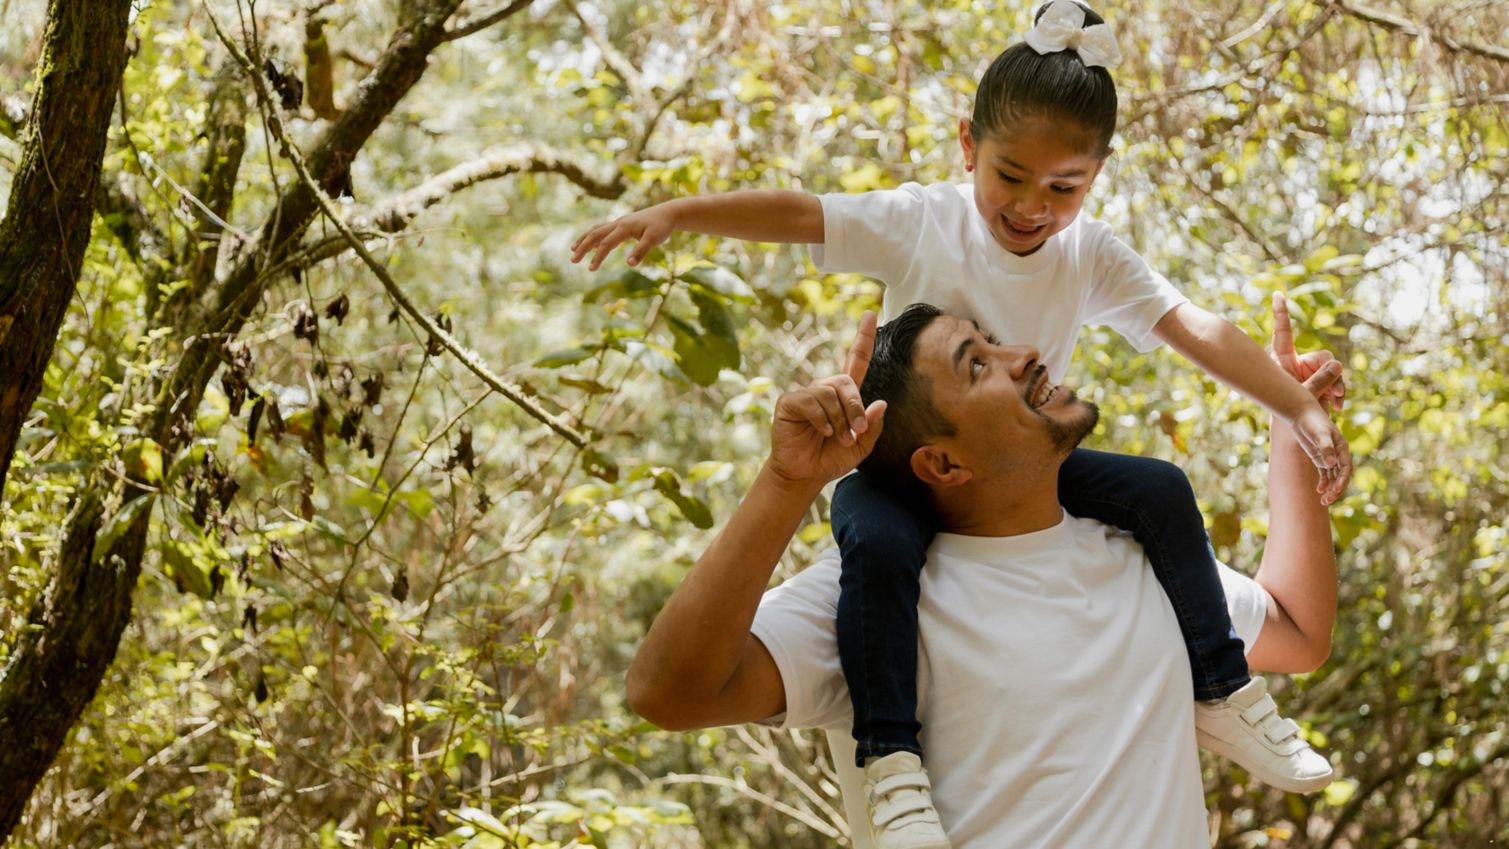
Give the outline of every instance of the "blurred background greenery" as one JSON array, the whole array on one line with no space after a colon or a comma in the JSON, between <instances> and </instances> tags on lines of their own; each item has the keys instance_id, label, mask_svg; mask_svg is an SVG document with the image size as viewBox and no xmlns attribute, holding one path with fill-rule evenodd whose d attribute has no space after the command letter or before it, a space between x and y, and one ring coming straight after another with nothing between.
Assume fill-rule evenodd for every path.
<instances>
[{"instance_id":1,"label":"blurred background greenery","mask_svg":"<svg viewBox=\"0 0 1509 849\"><path fill-rule=\"evenodd\" d=\"M322 217L260 274L265 281L179 444L144 444L142 425L161 404L152 387L193 341L157 307L194 278L195 245L218 245L219 283L298 175L278 150L267 108L212 26L299 96L279 107L292 142L308 151L354 98L400 27L446 3L411 0L159 2L136 5L119 112L106 149L102 201L78 290L0 501L0 659L7 657L58 562L63 519L85 486L108 491L162 449L134 616L108 675L10 840L13 846L809 847L847 845L847 832L821 735L736 727L683 735L655 732L627 711L621 676L649 621L756 472L775 395L835 367L857 316L880 299L873 281L817 274L803 249L678 236L636 272L617 255L595 274L569 264L568 244L589 224L668 197L753 186L849 192L964 176L956 135L980 70L1027 26L1028 3L896 2L466 0L449 25L477 30L435 48L420 80L361 148L338 212L412 301L588 447L574 445L436 345ZM1509 7L1495 0L1102 0L1127 59L1116 71L1123 112L1114 154L1087 202L1192 298L1267 340L1271 292L1288 292L1304 348L1329 347L1351 368L1343 427L1358 463L1352 488L1333 510L1343 598L1332 659L1316 674L1278 681L1287 709L1337 761L1342 779L1315 797L1279 795L1215 760L1205 763L1212 836L1219 847L1472 847L1498 845L1509 835L1509 554L1509 209ZM1091 446L1174 459L1196 483L1219 555L1241 568L1255 567L1265 539L1265 414L1165 352L1139 355L1107 330L1086 331L1070 378L1106 412ZM17 164L47 10L43 0L0 0L0 190ZM232 198L210 227L201 202L224 126L243 129L244 150L220 185ZM796 572L826 543L826 504L819 503L781 569Z\"/></svg>"}]
</instances>

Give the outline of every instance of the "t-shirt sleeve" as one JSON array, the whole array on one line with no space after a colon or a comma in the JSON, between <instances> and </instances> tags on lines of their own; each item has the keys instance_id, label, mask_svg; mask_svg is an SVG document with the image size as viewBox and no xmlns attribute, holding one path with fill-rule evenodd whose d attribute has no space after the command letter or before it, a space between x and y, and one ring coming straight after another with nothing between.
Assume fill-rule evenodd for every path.
<instances>
[{"instance_id":1,"label":"t-shirt sleeve","mask_svg":"<svg viewBox=\"0 0 1509 849\"><path fill-rule=\"evenodd\" d=\"M803 572L764 594L750 629L770 653L780 672L787 708L785 713L765 719L764 723L784 728L848 728L852 721L852 711L839 660L836 636L836 614L839 591L839 554L835 548L823 554Z\"/></svg>"},{"instance_id":2,"label":"t-shirt sleeve","mask_svg":"<svg viewBox=\"0 0 1509 849\"><path fill-rule=\"evenodd\" d=\"M1165 277L1153 269L1139 254L1113 234L1107 225L1097 222L1089 232L1096 258L1093 283L1088 302L1087 324L1102 324L1112 327L1139 351L1145 352L1157 347L1161 342L1153 333L1153 328L1162 317L1177 306L1188 301Z\"/></svg>"},{"instance_id":3,"label":"t-shirt sleeve","mask_svg":"<svg viewBox=\"0 0 1509 849\"><path fill-rule=\"evenodd\" d=\"M861 273L891 284L903 278L912 266L926 215L926 196L920 183L907 183L893 190L881 190L855 194L835 193L819 196L823 211L825 243L809 246L813 261L819 270L828 273Z\"/></svg>"},{"instance_id":4,"label":"t-shirt sleeve","mask_svg":"<svg viewBox=\"0 0 1509 849\"><path fill-rule=\"evenodd\" d=\"M1245 652L1250 653L1262 629L1271 596L1256 580L1229 567L1225 564L1218 562L1218 571L1223 587L1231 620L1238 635L1245 643Z\"/></svg>"}]
</instances>

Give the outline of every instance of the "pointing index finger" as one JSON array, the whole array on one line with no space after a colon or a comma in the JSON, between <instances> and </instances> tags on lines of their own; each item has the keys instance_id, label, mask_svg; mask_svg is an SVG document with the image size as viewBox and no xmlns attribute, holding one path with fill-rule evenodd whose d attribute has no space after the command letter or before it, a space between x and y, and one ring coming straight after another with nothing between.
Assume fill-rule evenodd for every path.
<instances>
[{"instance_id":1,"label":"pointing index finger","mask_svg":"<svg viewBox=\"0 0 1509 849\"><path fill-rule=\"evenodd\" d=\"M877 329L877 320L874 312L867 310L861 317L859 329L846 358L844 372L858 385L862 385L871 360Z\"/></svg>"},{"instance_id":2,"label":"pointing index finger","mask_svg":"<svg viewBox=\"0 0 1509 849\"><path fill-rule=\"evenodd\" d=\"M1273 349L1275 356L1286 365L1292 364L1296 357L1290 318L1285 297L1281 292L1275 292L1272 301L1272 306L1274 318Z\"/></svg>"}]
</instances>

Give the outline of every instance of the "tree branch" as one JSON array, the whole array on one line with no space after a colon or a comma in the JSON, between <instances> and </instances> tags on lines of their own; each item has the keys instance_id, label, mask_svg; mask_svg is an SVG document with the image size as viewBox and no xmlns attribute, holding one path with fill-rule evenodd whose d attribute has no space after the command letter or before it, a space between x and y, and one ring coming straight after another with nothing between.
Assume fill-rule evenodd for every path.
<instances>
[{"instance_id":1,"label":"tree branch","mask_svg":"<svg viewBox=\"0 0 1509 849\"><path fill-rule=\"evenodd\" d=\"M567 0L566 5L581 24L588 37L598 49L602 55L604 62L613 73L622 79L636 103L648 103L641 74L638 70L614 45L606 33L582 14L577 4L571 0Z\"/></svg>"},{"instance_id":2,"label":"tree branch","mask_svg":"<svg viewBox=\"0 0 1509 849\"><path fill-rule=\"evenodd\" d=\"M96 211L133 261L140 262L144 254L153 253L164 254L168 245L167 238L151 219L150 213L130 188L124 174L113 180L102 178L95 205Z\"/></svg>"},{"instance_id":3,"label":"tree branch","mask_svg":"<svg viewBox=\"0 0 1509 849\"><path fill-rule=\"evenodd\" d=\"M189 285L174 297L175 304L197 300L214 281L215 272L224 244L222 236L228 230L244 240L245 236L226 223L234 201L236 181L246 149L246 80L235 62L225 61L217 72L209 102L207 145L194 201L203 213L185 247Z\"/></svg>"},{"instance_id":4,"label":"tree branch","mask_svg":"<svg viewBox=\"0 0 1509 849\"><path fill-rule=\"evenodd\" d=\"M533 0L515 0L504 8L478 18L458 24L446 33L444 40L449 41L460 39L492 26L497 23L508 18L532 4Z\"/></svg>"},{"instance_id":5,"label":"tree branch","mask_svg":"<svg viewBox=\"0 0 1509 849\"><path fill-rule=\"evenodd\" d=\"M488 386L503 395L530 415L579 448L588 448L588 439L563 419L547 411L526 394L521 388L493 372L476 353L467 348L420 310L338 214L326 191L287 134L266 90L266 83L256 72L252 61L222 34L228 49L254 83L260 99L268 106L267 125L280 147L280 151L292 164L300 179L300 188L306 191L333 226L339 230L353 250L361 257L401 309L433 339L437 341Z\"/></svg>"},{"instance_id":6,"label":"tree branch","mask_svg":"<svg viewBox=\"0 0 1509 849\"><path fill-rule=\"evenodd\" d=\"M193 411L217 365L215 341L240 330L272 278L262 272L283 262L298 247L300 238L321 208L310 186L301 182L282 196L266 218L254 244L241 251L239 260L206 300L195 305L196 315L185 317L185 351L162 390L152 431L162 439L170 439L173 424ZM309 167L323 188L338 186L348 178L350 165L366 141L424 74L431 53L445 41L445 25L462 0L436 0L433 9L395 30L372 71L356 89L355 95L339 119L331 123L310 156ZM227 48L247 59L206 6L207 19ZM269 124L279 121L276 111L268 104L265 119ZM260 82L257 70L247 76Z\"/></svg>"},{"instance_id":7,"label":"tree branch","mask_svg":"<svg viewBox=\"0 0 1509 849\"><path fill-rule=\"evenodd\" d=\"M1455 52L1465 52L1500 62L1509 63L1509 48L1492 45L1485 45L1459 40L1448 34L1435 30L1430 30L1409 20L1347 0L1325 0L1324 4L1337 9L1347 15L1382 27L1391 31L1419 38L1427 38Z\"/></svg>"},{"instance_id":8,"label":"tree branch","mask_svg":"<svg viewBox=\"0 0 1509 849\"><path fill-rule=\"evenodd\" d=\"M498 151L447 170L404 192L381 203L354 219L357 226L369 226L390 233L404 229L420 212L454 194L480 182L501 178L517 173L557 173L582 188L591 196L604 199L613 199L622 195L628 188L619 174L610 179L589 173L587 165L573 160L563 153L542 145L522 145Z\"/></svg>"}]
</instances>

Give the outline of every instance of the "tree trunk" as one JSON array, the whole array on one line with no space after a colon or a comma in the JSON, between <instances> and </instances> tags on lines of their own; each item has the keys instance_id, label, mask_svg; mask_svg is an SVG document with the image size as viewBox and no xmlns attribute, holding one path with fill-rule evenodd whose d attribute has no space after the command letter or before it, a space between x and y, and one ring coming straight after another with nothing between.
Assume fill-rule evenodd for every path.
<instances>
[{"instance_id":1,"label":"tree trunk","mask_svg":"<svg viewBox=\"0 0 1509 849\"><path fill-rule=\"evenodd\" d=\"M131 593L140 574L151 510L148 490L128 483L118 515L132 508L130 525L103 545L97 545L114 481L101 475L85 485L67 524L58 571L29 616L29 623L0 678L0 796L0 844L13 832L31 795L106 673L131 614ZM446 41L445 24L462 0L434 0L425 12L395 33L372 75L309 157L315 179L328 188L342 183L356 154L426 70L429 54ZM213 309L192 309L179 318L181 339L234 337L271 282L262 272L286 259L319 209L308 186L292 186L261 229L260 249L245 251L231 275L203 295ZM42 299L57 310L46 336L31 328L23 335L33 359L9 359L8 341L0 337L0 376L14 374L34 382L27 396L15 391L15 425L4 445L9 459L23 415L40 388L42 372L73 288L87 238L104 133L123 60L108 83L69 83L68 89L107 90L101 99L102 117L90 183L67 196L83 204L79 227L66 241L76 248L62 294L43 288L30 273L18 287L1 275L4 292L0 321ZM192 428L173 427L191 414L220 363L212 345L188 344L166 384L166 403L159 409L151 432L170 456L192 436ZM8 233L31 220L39 242L56 232L34 213L8 218L0 248L0 274L31 261ZM54 0L54 26L48 44L83 44L80 27L58 27L55 19L70 16L60 8L85 7L85 0ZM126 0L121 0L118 33L123 41ZM53 174L57 176L59 153L46 149ZM43 95L39 94L37 114L43 114ZM43 132L43 139L66 134ZM8 258L14 249L19 266ZM73 19L87 17L75 9Z\"/></svg>"},{"instance_id":2,"label":"tree trunk","mask_svg":"<svg viewBox=\"0 0 1509 849\"><path fill-rule=\"evenodd\" d=\"M0 224L0 488L4 484L24 421L43 384L45 371L76 285L91 231L106 136L127 54L125 43L131 0L53 0L50 5L33 111L25 130L21 161L14 177L6 217ZM114 652L115 640L106 633L116 608L130 605L129 585L113 587L110 564L90 569L94 534L68 533L71 544L87 541L85 551L63 550L64 572L35 607L0 688L0 841L14 829L37 782L42 778L84 705L88 704ZM88 496L77 503L68 525L99 530L101 506ZM72 627L53 630L53 613L67 610Z\"/></svg>"},{"instance_id":3,"label":"tree trunk","mask_svg":"<svg viewBox=\"0 0 1509 849\"><path fill-rule=\"evenodd\" d=\"M127 54L124 46L131 0L51 0L34 107L25 131L21 162L15 174L6 217L0 224L0 488L4 484L24 421L41 387L56 338L75 290L85 248L89 242L106 136Z\"/></svg>"}]
</instances>

